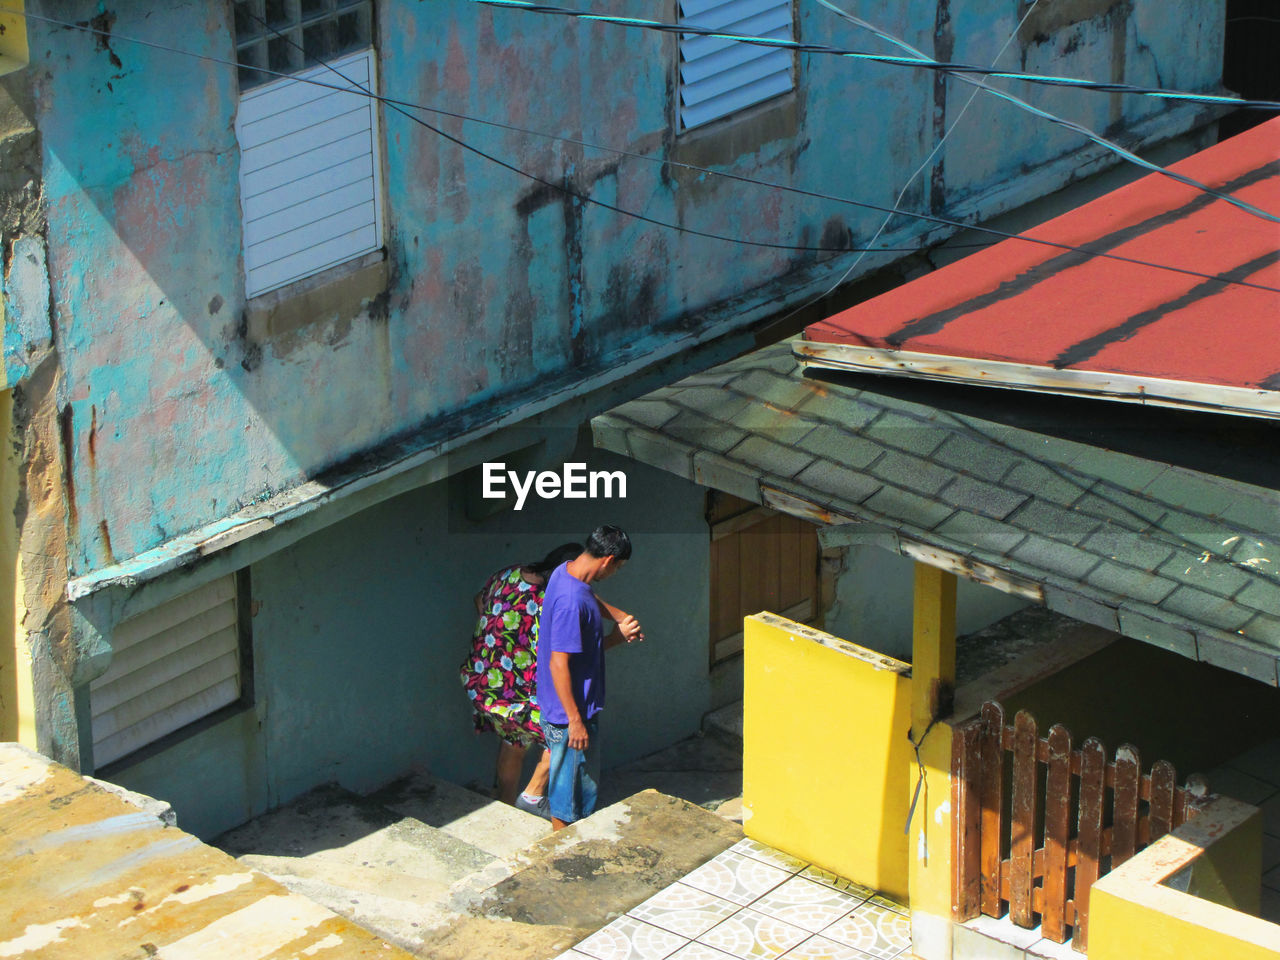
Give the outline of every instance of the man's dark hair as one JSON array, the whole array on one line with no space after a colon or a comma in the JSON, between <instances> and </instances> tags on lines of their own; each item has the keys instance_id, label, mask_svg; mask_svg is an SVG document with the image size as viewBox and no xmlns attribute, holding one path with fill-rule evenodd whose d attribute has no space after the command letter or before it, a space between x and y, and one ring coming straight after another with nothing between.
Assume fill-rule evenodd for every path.
<instances>
[{"instance_id":1,"label":"man's dark hair","mask_svg":"<svg viewBox=\"0 0 1280 960\"><path fill-rule=\"evenodd\" d=\"M632 549L629 537L621 528L612 525L606 524L595 529L586 541L586 552L595 558L614 557L621 562L629 559Z\"/></svg>"},{"instance_id":2,"label":"man's dark hair","mask_svg":"<svg viewBox=\"0 0 1280 960\"><path fill-rule=\"evenodd\" d=\"M547 576L560 565L579 556L583 551L583 546L579 543L573 542L560 545L552 550L541 561L524 565L531 571L541 576Z\"/></svg>"}]
</instances>

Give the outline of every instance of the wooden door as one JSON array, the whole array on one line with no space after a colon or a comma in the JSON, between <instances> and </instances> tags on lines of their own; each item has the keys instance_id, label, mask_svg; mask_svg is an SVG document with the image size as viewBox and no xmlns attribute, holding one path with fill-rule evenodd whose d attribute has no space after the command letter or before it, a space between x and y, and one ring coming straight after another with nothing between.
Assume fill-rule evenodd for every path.
<instances>
[{"instance_id":1,"label":"wooden door","mask_svg":"<svg viewBox=\"0 0 1280 960\"><path fill-rule=\"evenodd\" d=\"M711 617L709 662L713 665L738 653L742 649L743 617L765 610L801 622L812 622L819 614L819 548L815 524L717 491L709 493L707 516L711 534Z\"/></svg>"}]
</instances>

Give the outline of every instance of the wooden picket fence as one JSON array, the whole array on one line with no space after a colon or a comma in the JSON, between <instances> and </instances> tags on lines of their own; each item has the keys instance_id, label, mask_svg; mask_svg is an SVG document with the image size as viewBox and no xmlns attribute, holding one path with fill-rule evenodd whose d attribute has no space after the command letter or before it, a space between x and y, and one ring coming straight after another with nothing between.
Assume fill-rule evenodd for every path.
<instances>
[{"instance_id":1,"label":"wooden picket fence","mask_svg":"<svg viewBox=\"0 0 1280 960\"><path fill-rule=\"evenodd\" d=\"M1159 760L1144 775L1136 748L1122 744L1108 763L1102 743L1092 737L1073 750L1070 732L1061 724L1052 725L1046 738L1039 737L1036 719L1025 710L1018 712L1012 726L1006 726L1003 707L988 700L979 718L955 729L952 766L953 809L958 813L953 852L956 877L953 914L959 922L982 914L1001 918L1007 903L1011 922L1028 929L1039 923L1043 937L1064 943L1071 927L1072 947L1083 952L1087 947L1089 894L1094 881L1194 815L1204 793L1196 787L1177 787L1173 765ZM1006 767L1006 754L1012 754L1011 772Z\"/></svg>"}]
</instances>

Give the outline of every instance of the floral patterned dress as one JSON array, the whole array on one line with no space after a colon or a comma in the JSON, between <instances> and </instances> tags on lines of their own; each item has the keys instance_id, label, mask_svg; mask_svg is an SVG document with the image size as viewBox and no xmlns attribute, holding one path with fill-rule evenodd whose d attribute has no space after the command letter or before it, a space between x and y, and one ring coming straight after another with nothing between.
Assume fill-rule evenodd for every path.
<instances>
[{"instance_id":1,"label":"floral patterned dress","mask_svg":"<svg viewBox=\"0 0 1280 960\"><path fill-rule=\"evenodd\" d=\"M520 565L501 570L490 577L483 590L481 600L484 612L479 615L469 656L460 666L460 679L471 701L476 732L493 730L504 740L515 745L529 746L544 744L535 689L538 622L545 586L525 580Z\"/></svg>"}]
</instances>

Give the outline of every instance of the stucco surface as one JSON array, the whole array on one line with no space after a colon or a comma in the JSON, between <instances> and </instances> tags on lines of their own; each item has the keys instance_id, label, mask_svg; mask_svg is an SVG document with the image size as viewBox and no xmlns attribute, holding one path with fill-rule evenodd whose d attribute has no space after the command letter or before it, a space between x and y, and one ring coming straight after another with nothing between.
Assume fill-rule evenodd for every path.
<instances>
[{"instance_id":1,"label":"stucco surface","mask_svg":"<svg viewBox=\"0 0 1280 960\"><path fill-rule=\"evenodd\" d=\"M243 321L235 72L224 65L129 42L134 37L216 59L234 57L228 7L194 1L103 11L88 1L37 3L30 10L108 31L98 36L32 22L30 75L44 168L51 322L66 375L67 465L73 488L70 559L73 576L110 566L294 485L368 449L465 410L481 419L688 334L734 304L788 297L836 267L829 254L743 246L643 223L581 200L585 196L676 225L742 239L825 247L855 245L875 232L881 214L423 111L417 118L538 178L514 173L389 108L382 110L388 287L353 311L322 312L281 336L261 335ZM382 92L399 99L660 157L702 157L747 176L889 204L958 108L929 74L801 55L796 90L750 120L722 123L680 138L673 133L674 37L465 4L390 2L379 5L377 38ZM1155 20L1129 3L1070 4L1069 22L1024 28L1006 55L1030 68L1064 58L1080 71L1197 88L1215 83L1220 60L1208 55L1221 23L1220 0L1187 0ZM1049 172L1050 160L1082 147L997 104L960 125L941 163L908 193L909 204L938 212L959 201L990 213L1062 183L1071 165ZM982 63L1015 27L1013 4L914 2L881 12L881 26L919 46ZM868 38L820 9L803 8L798 33L852 45ZM1120 121L1114 97L1076 98L1090 120ZM923 232L920 222L904 220L882 238L898 248ZM1124 122L1151 115L1154 106L1124 102ZM1190 122L1190 113L1169 116L1163 136ZM1002 150L986 149L998 129Z\"/></svg>"},{"instance_id":2,"label":"stucco surface","mask_svg":"<svg viewBox=\"0 0 1280 960\"><path fill-rule=\"evenodd\" d=\"M594 469L622 469L629 475L626 501L541 501L476 522L465 517L465 482L435 484L390 500L252 565L255 702L252 707L153 756L112 769L110 779L173 803L188 830L208 838L327 781L367 793L418 765L451 782L491 782L497 740L473 735L469 708L457 674L475 625L472 598L489 574L507 564L538 559L558 543L583 540L599 522L616 522L631 534L635 552L622 573L601 586L600 595L640 618L647 640L610 652L608 701L601 731L605 766L624 763L696 732L709 703L707 659L709 559L702 490L669 474L610 455L582 450Z\"/></svg>"}]
</instances>

